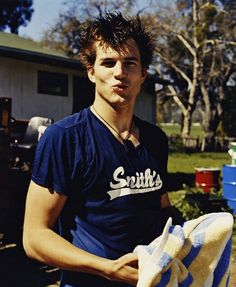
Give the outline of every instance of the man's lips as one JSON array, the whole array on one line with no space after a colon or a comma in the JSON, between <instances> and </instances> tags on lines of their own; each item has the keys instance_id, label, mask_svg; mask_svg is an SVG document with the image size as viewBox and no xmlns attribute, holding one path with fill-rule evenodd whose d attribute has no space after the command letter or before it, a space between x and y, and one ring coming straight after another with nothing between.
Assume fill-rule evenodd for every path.
<instances>
[{"instance_id":1,"label":"man's lips","mask_svg":"<svg viewBox=\"0 0 236 287\"><path fill-rule=\"evenodd\" d=\"M126 84L120 84L112 86L112 87L115 92L122 92L128 88L128 85Z\"/></svg>"}]
</instances>

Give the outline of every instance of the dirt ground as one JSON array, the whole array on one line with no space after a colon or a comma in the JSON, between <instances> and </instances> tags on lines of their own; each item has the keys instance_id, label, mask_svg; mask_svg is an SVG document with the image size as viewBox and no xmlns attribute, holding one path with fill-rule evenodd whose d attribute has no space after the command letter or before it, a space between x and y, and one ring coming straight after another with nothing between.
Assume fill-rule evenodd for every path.
<instances>
[{"instance_id":1,"label":"dirt ground","mask_svg":"<svg viewBox=\"0 0 236 287\"><path fill-rule=\"evenodd\" d=\"M7 184L5 186L1 186L1 180L0 183L0 193L1 197L0 204L0 286L3 287L34 287L59 286L55 284L59 281L60 275L59 270L39 263L28 258L25 254L23 249L21 240L22 236L22 229L24 213L24 207L27 190L30 179L30 174L26 172L22 172L18 170L11 170L9 175Z\"/></svg>"},{"instance_id":2,"label":"dirt ground","mask_svg":"<svg viewBox=\"0 0 236 287\"><path fill-rule=\"evenodd\" d=\"M59 286L60 273L58 269L52 267L46 266L28 258L25 254L23 250L21 242L15 242L14 240L10 240L10 238L4 238L4 235L0 233L0 239L1 237L0 246L0 286L9 287L44 287L48 286L53 287Z\"/></svg>"}]
</instances>

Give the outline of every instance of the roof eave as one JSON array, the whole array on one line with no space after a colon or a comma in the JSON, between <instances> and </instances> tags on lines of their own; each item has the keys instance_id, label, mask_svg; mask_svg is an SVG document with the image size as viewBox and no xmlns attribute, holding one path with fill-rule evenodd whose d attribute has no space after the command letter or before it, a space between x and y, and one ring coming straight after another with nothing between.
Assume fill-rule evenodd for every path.
<instances>
[{"instance_id":1,"label":"roof eave","mask_svg":"<svg viewBox=\"0 0 236 287\"><path fill-rule=\"evenodd\" d=\"M83 71L83 68L79 61L54 55L49 54L45 54L31 51L14 48L3 46L0 45L0 56L2 56L17 59L35 63L46 64L54 66L64 67Z\"/></svg>"}]
</instances>

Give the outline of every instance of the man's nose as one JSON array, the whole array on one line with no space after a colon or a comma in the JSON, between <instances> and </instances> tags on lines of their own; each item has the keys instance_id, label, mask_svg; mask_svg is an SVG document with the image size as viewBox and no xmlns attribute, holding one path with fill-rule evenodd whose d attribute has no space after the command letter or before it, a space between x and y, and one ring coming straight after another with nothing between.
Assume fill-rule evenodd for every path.
<instances>
[{"instance_id":1,"label":"man's nose","mask_svg":"<svg viewBox=\"0 0 236 287\"><path fill-rule=\"evenodd\" d=\"M126 74L125 67L123 63L117 62L114 68L114 76L117 78L122 78L126 76Z\"/></svg>"}]
</instances>

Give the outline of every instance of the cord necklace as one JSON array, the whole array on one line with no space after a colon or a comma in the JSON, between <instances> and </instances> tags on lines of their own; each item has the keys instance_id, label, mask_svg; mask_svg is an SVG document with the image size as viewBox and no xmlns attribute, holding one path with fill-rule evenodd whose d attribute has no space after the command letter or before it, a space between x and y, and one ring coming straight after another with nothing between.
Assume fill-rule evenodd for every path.
<instances>
[{"instance_id":1,"label":"cord necklace","mask_svg":"<svg viewBox=\"0 0 236 287\"><path fill-rule=\"evenodd\" d=\"M130 141L129 139L131 135L131 133L133 126L133 119L130 126L130 128L126 137L124 139L118 131L103 118L97 111L94 106L93 104L92 107L97 116L104 122L117 134L120 139L122 139L122 140L124 144L128 141Z\"/></svg>"}]
</instances>

